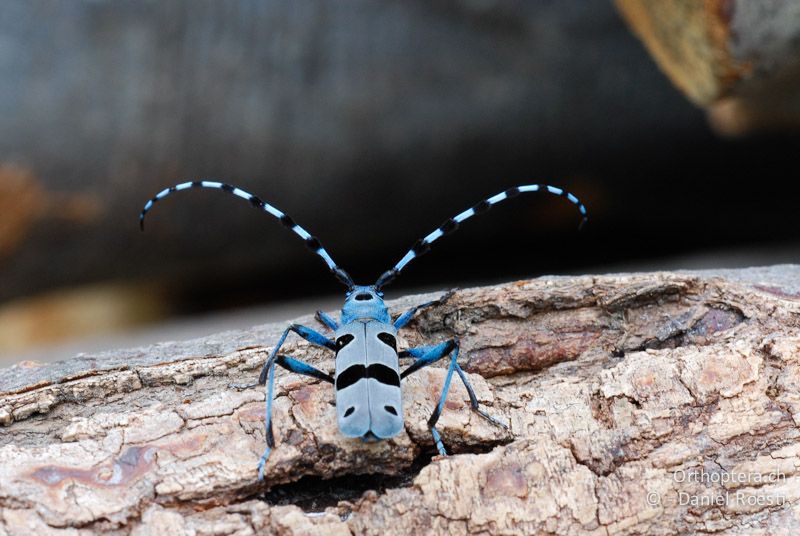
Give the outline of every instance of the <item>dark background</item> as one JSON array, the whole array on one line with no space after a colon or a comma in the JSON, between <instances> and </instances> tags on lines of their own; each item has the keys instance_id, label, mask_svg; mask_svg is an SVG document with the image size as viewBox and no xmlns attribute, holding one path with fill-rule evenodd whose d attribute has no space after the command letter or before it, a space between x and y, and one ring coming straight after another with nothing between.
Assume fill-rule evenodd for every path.
<instances>
[{"instance_id":1,"label":"dark background","mask_svg":"<svg viewBox=\"0 0 800 536\"><path fill-rule=\"evenodd\" d=\"M579 217L570 203L545 195L517 199L465 224L459 233L437 242L431 253L411 264L389 291L400 293L417 286L447 287L474 282L636 267L681 267L686 255L707 255L727 266L786 260L797 248L796 204L800 191L795 174L800 138L783 132L725 140L710 130L704 111L690 104L663 75L608 2L434 1L273 2L172 0L165 2L36 1L5 1L0 8L0 207L4 202L10 245L0 249L0 302L100 281L123 281L146 290L156 280L173 313L179 314L339 292L339 285L293 235L240 200L209 191L183 192L156 206L141 234L136 216L146 200L167 185L206 177L234 183L279 207L320 238L335 259L359 282L372 282L440 222L489 195L515 184L542 182L562 186L578 195L589 207L590 221L578 234ZM35 198L29 211L20 199Z\"/></svg>"}]
</instances>

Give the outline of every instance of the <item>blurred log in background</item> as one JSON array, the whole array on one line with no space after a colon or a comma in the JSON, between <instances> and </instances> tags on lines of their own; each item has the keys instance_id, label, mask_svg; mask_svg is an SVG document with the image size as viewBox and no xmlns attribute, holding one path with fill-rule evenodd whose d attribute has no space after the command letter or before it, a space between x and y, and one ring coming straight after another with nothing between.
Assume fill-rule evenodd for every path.
<instances>
[{"instance_id":1,"label":"blurred log in background","mask_svg":"<svg viewBox=\"0 0 800 536\"><path fill-rule=\"evenodd\" d=\"M800 4L792 0L774 0L755 2L744 0L681 0L658 2L643 0L616 0L616 4L659 65L676 85L693 102L708 109L713 126L722 134L737 135L759 130L796 130L800 124Z\"/></svg>"},{"instance_id":2,"label":"blurred log in background","mask_svg":"<svg viewBox=\"0 0 800 536\"><path fill-rule=\"evenodd\" d=\"M372 281L421 236L464 207L509 185L532 181L557 183L577 193L590 207L591 223L578 235L572 207L547 199L514 200L514 208L488 215L437 245L437 251L409 268L398 288L582 271L596 267L664 264L666 258L704 253L736 265L792 259L796 252L795 203L800 187L791 177L798 151L796 52L800 22L792 2L635 2L599 2L436 1L432 2L226 2L175 0L153 3L12 1L0 5L0 318L5 326L0 353L11 359L26 345L61 339L65 334L115 330L176 314L301 298L339 291L318 261L281 228L241 203L212 192L192 192L159 205L142 236L135 218L145 200L166 185L187 179L211 177L238 183L275 203L320 237L338 261L362 281ZM654 56L655 62L625 24L626 19ZM752 135L725 139L718 132Z\"/></svg>"}]
</instances>

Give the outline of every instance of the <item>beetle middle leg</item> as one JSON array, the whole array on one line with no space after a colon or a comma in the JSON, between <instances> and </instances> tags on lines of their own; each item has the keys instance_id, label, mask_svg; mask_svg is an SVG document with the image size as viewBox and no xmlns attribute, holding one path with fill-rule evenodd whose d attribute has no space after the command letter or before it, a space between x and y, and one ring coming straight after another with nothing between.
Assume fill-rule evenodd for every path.
<instances>
[{"instance_id":1,"label":"beetle middle leg","mask_svg":"<svg viewBox=\"0 0 800 536\"><path fill-rule=\"evenodd\" d=\"M458 339L452 339L436 345L413 348L400 352L399 357L413 357L417 359L408 368L401 373L401 379L422 368L450 355L450 363L439 401L428 423L439 453L443 455L447 454L435 425L439 418L444 406L454 371L457 372L468 393L472 410L490 422L507 430L507 426L496 418L482 410L476 395L465 373L458 364L459 343Z\"/></svg>"},{"instance_id":2,"label":"beetle middle leg","mask_svg":"<svg viewBox=\"0 0 800 536\"><path fill-rule=\"evenodd\" d=\"M294 332L307 341L315 345L335 351L335 342L324 335L308 327L297 324L291 324L282 334L269 356L262 369L257 382L250 384L231 384L228 386L237 389L246 389L266 384L267 374L270 364L275 358L278 352L284 343L290 332Z\"/></svg>"},{"instance_id":3,"label":"beetle middle leg","mask_svg":"<svg viewBox=\"0 0 800 536\"><path fill-rule=\"evenodd\" d=\"M334 378L328 374L304 362L285 355L277 355L276 357L270 356L265 366L266 374L267 393L265 399L265 431L267 446L258 463L258 476L259 480L264 480L264 467L275 444L272 426L272 407L274 388L275 365L278 365L285 369L299 374L316 378L334 384Z\"/></svg>"}]
</instances>

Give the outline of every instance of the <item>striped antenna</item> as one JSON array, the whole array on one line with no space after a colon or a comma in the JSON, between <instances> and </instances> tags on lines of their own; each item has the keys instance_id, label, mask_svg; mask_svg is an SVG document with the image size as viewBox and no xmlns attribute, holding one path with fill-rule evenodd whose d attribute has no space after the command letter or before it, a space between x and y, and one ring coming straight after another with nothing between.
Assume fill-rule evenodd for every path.
<instances>
[{"instance_id":1,"label":"striped antenna","mask_svg":"<svg viewBox=\"0 0 800 536\"><path fill-rule=\"evenodd\" d=\"M417 242L401 259L394 267L382 274L375 285L378 289L392 282L409 262L429 251L431 243L442 237L455 231L462 222L476 215L488 211L491 207L508 199L524 193L545 192L565 198L578 207L582 217L579 230L587 220L587 210L577 197L563 189L548 185L535 184L514 187L506 190L484 200L474 206L447 220L435 230Z\"/></svg>"},{"instance_id":2,"label":"striped antenna","mask_svg":"<svg viewBox=\"0 0 800 536\"><path fill-rule=\"evenodd\" d=\"M254 207L262 210L279 220L281 224L289 229L301 238L309 249L322 258L332 273L344 284L350 288L354 286L352 278L336 264L317 238L313 236L302 227L294 222L291 217L254 195L239 188L225 183L210 181L194 181L183 183L164 189L146 203L140 214L140 228L144 231L144 222L145 216L155 203L175 192L195 188L205 188L221 190L246 200Z\"/></svg>"}]
</instances>

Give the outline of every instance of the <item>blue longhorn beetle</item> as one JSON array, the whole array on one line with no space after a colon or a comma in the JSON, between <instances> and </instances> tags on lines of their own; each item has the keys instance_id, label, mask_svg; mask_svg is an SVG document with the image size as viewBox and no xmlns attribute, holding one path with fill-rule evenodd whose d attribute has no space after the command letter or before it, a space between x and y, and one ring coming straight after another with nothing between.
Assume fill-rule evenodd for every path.
<instances>
[{"instance_id":1,"label":"blue longhorn beetle","mask_svg":"<svg viewBox=\"0 0 800 536\"><path fill-rule=\"evenodd\" d=\"M332 339L306 326L292 324L285 330L272 350L261 371L257 385L267 385L265 419L267 448L258 462L259 479L263 479L265 464L275 443L272 427L272 407L276 364L294 373L316 378L334 384L339 429L344 436L361 438L367 442L394 437L404 429L400 381L416 371L449 356L450 362L439 400L428 422L435 445L441 455L447 454L440 435L435 426L443 409L454 372L458 374L468 393L472 410L490 422L507 430L507 426L482 410L466 375L458 364L459 342L457 337L438 344L397 351L396 338L398 330L406 326L420 310L442 302L452 295L452 290L441 298L414 307L392 320L385 303L382 289L396 278L408 263L426 252L434 241L456 230L462 222L505 200L524 193L545 192L566 198L577 207L582 216L581 226L587 220L586 207L572 194L554 186L535 184L513 187L486 199L451 218L419 241L390 269L381 275L374 285L356 285L346 271L339 267L318 240L286 214L258 197L232 185L213 181L186 182L164 189L146 203L140 214L140 225L143 230L145 214L159 201L175 192L195 188L217 189L248 201L252 206L268 213L301 238L314 253L321 257L335 277L348 287L339 322L321 310L316 313L316 319L335 333ZM277 354L291 331L309 342L335 352L335 372L332 376L300 360ZM415 358L413 363L401 372L398 361L403 357Z\"/></svg>"}]
</instances>

